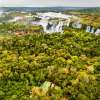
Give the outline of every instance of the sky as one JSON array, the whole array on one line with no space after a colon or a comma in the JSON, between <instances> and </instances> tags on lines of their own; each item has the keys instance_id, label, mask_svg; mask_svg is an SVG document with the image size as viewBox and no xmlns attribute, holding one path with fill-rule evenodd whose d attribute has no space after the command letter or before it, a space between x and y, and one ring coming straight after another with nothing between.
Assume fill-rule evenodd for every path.
<instances>
[{"instance_id":1,"label":"sky","mask_svg":"<svg viewBox=\"0 0 100 100\"><path fill-rule=\"evenodd\" d=\"M75 7L100 7L100 0L0 0L0 7L10 7L8 6L12 7L16 6L14 7L22 7L20 6L26 7L24 6L29 7L45 7L46 5L46 7L50 6L48 7L53 6L64 6L68 7L66 6Z\"/></svg>"}]
</instances>

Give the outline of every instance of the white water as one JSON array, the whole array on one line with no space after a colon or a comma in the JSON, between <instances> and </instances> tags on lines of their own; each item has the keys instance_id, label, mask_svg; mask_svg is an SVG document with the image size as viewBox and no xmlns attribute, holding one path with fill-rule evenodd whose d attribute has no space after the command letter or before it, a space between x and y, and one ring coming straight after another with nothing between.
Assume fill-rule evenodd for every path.
<instances>
[{"instance_id":1,"label":"white water","mask_svg":"<svg viewBox=\"0 0 100 100\"><path fill-rule=\"evenodd\" d=\"M100 34L100 29L97 29L95 33L96 35L99 34Z\"/></svg>"},{"instance_id":2,"label":"white water","mask_svg":"<svg viewBox=\"0 0 100 100\"><path fill-rule=\"evenodd\" d=\"M49 33L59 32L63 32L63 27L64 23L61 21L58 22L58 24L47 22L49 21L40 20L40 22L35 22L37 21L32 22L33 25L41 25L43 28L44 32ZM50 26L49 27L49 25L50 25Z\"/></svg>"},{"instance_id":3,"label":"white water","mask_svg":"<svg viewBox=\"0 0 100 100\"><path fill-rule=\"evenodd\" d=\"M90 33L94 33L94 28L92 28Z\"/></svg>"},{"instance_id":4,"label":"white water","mask_svg":"<svg viewBox=\"0 0 100 100\"><path fill-rule=\"evenodd\" d=\"M62 34L63 30L63 26L65 26L69 27L70 26L71 23L71 25L71 27L75 28L82 29L82 25L83 26L80 22L79 19L76 18L78 17L67 15L66 15L59 13L47 12L49 13L38 13L37 16L38 17L42 19L38 21L32 21L31 24L34 25L41 25L43 27L43 31L46 33L50 33L61 32ZM86 26L86 27L85 31L88 32L98 34L100 33L100 29L97 29L95 33L95 29L93 27L91 30L91 26ZM16 17L12 20L11 19L11 23L12 21L16 21L22 18ZM73 18L74 17L75 17L75 21L76 19L78 20L77 21L72 23L72 25L71 22L71 18L72 20ZM56 19L57 17L57 21Z\"/></svg>"},{"instance_id":5,"label":"white water","mask_svg":"<svg viewBox=\"0 0 100 100\"><path fill-rule=\"evenodd\" d=\"M87 25L86 32L90 32L91 28L92 27L88 26Z\"/></svg>"},{"instance_id":6,"label":"white water","mask_svg":"<svg viewBox=\"0 0 100 100\"><path fill-rule=\"evenodd\" d=\"M82 24L81 24L78 22L74 22L72 25L73 28L77 28L81 29L82 28Z\"/></svg>"}]
</instances>

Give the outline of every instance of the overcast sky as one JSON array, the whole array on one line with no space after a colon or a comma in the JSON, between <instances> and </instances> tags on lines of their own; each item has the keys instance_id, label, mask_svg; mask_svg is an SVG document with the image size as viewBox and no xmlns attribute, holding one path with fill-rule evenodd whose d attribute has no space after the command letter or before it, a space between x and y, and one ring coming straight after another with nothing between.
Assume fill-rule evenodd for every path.
<instances>
[{"instance_id":1,"label":"overcast sky","mask_svg":"<svg viewBox=\"0 0 100 100\"><path fill-rule=\"evenodd\" d=\"M8 6L29 6L30 8L30 6L34 7L47 6L64 6L79 7L100 7L100 0L0 0L0 5L1 7Z\"/></svg>"}]
</instances>

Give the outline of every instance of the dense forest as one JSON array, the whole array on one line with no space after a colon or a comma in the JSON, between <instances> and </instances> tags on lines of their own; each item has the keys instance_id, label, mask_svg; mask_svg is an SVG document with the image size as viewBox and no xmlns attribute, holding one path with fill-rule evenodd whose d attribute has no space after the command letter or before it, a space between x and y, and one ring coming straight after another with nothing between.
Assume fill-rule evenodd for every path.
<instances>
[{"instance_id":1,"label":"dense forest","mask_svg":"<svg viewBox=\"0 0 100 100\"><path fill-rule=\"evenodd\" d=\"M75 9L74 10L72 9L68 11L69 10L67 10L63 11L67 13L67 12L71 13L69 12L76 12L82 14L86 14L84 13L89 14L97 14L95 15L99 14L100 16L100 7L89 7L85 8Z\"/></svg>"},{"instance_id":2,"label":"dense forest","mask_svg":"<svg viewBox=\"0 0 100 100\"><path fill-rule=\"evenodd\" d=\"M79 10L76 11L83 13L87 13L90 14L88 13L100 14L100 7L98 7L90 8L92 7L88 8Z\"/></svg>"},{"instance_id":3,"label":"dense forest","mask_svg":"<svg viewBox=\"0 0 100 100\"><path fill-rule=\"evenodd\" d=\"M64 31L64 33L63 34L59 33L49 34L45 34L37 32L37 33L33 32L32 34L17 35L7 36L0 37L0 100L100 100L100 72L100 35L96 35L84 32L85 31L68 28Z\"/></svg>"},{"instance_id":4,"label":"dense forest","mask_svg":"<svg viewBox=\"0 0 100 100\"><path fill-rule=\"evenodd\" d=\"M91 7L93 8L89 7L89 8L80 9L72 10L67 11L67 10L63 12L66 14L70 14L74 15L79 16L81 24L82 23L88 25L94 26L95 28L99 28L100 26L100 7Z\"/></svg>"}]
</instances>

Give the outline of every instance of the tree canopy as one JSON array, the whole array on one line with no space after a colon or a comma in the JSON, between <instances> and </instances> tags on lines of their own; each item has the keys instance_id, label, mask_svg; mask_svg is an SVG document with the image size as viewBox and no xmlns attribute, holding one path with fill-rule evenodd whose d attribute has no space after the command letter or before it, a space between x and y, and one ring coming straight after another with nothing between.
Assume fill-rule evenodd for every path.
<instances>
[{"instance_id":1,"label":"tree canopy","mask_svg":"<svg viewBox=\"0 0 100 100\"><path fill-rule=\"evenodd\" d=\"M100 98L99 92L100 84L100 51L100 35L96 36L93 34L87 33L81 30L69 29L70 30L65 30L63 34L59 33L49 34L45 34L37 32L38 33L32 34L21 35L16 36L14 35L9 38L3 37L5 38L0 39L0 100L99 100Z\"/></svg>"}]
</instances>

